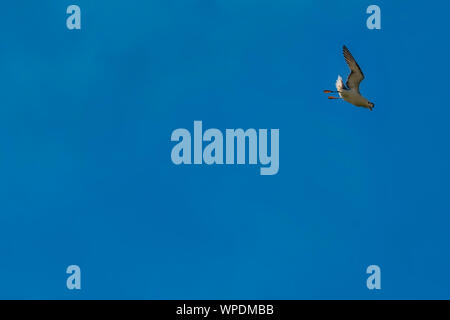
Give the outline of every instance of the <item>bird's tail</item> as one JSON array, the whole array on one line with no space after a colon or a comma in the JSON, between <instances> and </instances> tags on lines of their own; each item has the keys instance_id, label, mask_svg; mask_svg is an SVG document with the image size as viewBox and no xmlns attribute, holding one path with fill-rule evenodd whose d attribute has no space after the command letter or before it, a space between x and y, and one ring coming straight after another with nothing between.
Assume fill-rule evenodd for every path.
<instances>
[{"instance_id":1,"label":"bird's tail","mask_svg":"<svg viewBox=\"0 0 450 320\"><path fill-rule=\"evenodd\" d=\"M341 92L345 87L343 80L339 74L338 77L336 81L336 87L337 91Z\"/></svg>"}]
</instances>

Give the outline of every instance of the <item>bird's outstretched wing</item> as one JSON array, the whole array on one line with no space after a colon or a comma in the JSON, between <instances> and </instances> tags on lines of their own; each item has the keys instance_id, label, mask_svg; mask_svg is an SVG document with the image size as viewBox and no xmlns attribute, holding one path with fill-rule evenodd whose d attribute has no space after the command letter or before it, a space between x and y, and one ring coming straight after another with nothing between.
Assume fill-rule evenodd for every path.
<instances>
[{"instance_id":1,"label":"bird's outstretched wing","mask_svg":"<svg viewBox=\"0 0 450 320\"><path fill-rule=\"evenodd\" d=\"M346 61L351 71L351 72L348 77L346 82L346 86L351 89L355 89L358 93L359 92L359 88L360 82L364 79L364 75L358 64L346 46L344 44L343 49L343 54Z\"/></svg>"}]
</instances>

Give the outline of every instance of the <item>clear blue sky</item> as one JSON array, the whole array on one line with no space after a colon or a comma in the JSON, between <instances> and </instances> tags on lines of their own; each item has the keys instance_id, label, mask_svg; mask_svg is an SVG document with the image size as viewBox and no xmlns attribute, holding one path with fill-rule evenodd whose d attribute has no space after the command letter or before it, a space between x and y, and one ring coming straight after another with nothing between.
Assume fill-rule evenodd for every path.
<instances>
[{"instance_id":1,"label":"clear blue sky","mask_svg":"<svg viewBox=\"0 0 450 320\"><path fill-rule=\"evenodd\" d=\"M449 87L448 3L434 1L313 1L211 0L51 1L12 1L2 4L0 55L0 298L76 299L81 298L193 299L450 298L449 217ZM260 176L258 166L174 166L170 159L172 130L192 127L194 120L202 120L205 128L280 128L280 170L276 176ZM342 44L347 44L366 75L360 91L376 104L374 112L326 99L321 90L332 88L339 73L345 78L348 71L341 53ZM376 292L366 289L366 266L377 263L382 269L382 290ZM65 24L67 6L74 3L82 8L82 31L68 31ZM82 268L82 291L67 291L65 268L74 263ZM374 3L382 8L382 30L367 30L365 8Z\"/></svg>"}]
</instances>

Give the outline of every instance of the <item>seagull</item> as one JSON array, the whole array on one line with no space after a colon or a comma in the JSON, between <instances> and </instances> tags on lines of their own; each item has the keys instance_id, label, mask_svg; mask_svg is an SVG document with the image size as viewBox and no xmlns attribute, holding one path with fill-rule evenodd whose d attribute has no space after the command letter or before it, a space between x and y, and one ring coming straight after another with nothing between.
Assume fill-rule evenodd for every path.
<instances>
[{"instance_id":1,"label":"seagull","mask_svg":"<svg viewBox=\"0 0 450 320\"><path fill-rule=\"evenodd\" d=\"M340 97L329 96L328 99L342 99L358 107L368 108L371 112L374 107L374 103L371 102L361 95L359 89L360 82L364 79L364 75L358 64L346 46L344 44L343 49L343 53L345 60L351 71L348 77L345 86L340 74L336 82L336 87L337 91L328 90L324 90L324 93L338 93Z\"/></svg>"}]
</instances>

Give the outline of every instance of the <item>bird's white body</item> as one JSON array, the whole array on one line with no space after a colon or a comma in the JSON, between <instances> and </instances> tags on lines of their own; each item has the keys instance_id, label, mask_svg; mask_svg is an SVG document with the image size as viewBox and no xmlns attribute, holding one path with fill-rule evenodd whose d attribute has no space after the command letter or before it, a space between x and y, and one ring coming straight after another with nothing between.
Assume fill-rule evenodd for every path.
<instances>
[{"instance_id":1,"label":"bird's white body","mask_svg":"<svg viewBox=\"0 0 450 320\"><path fill-rule=\"evenodd\" d=\"M356 90L351 88L347 89L344 84L343 80L340 75L338 78L336 82L336 88L338 92L340 97L344 100L356 106L361 107L369 108L370 109L369 105L369 101L365 98Z\"/></svg>"}]
</instances>

